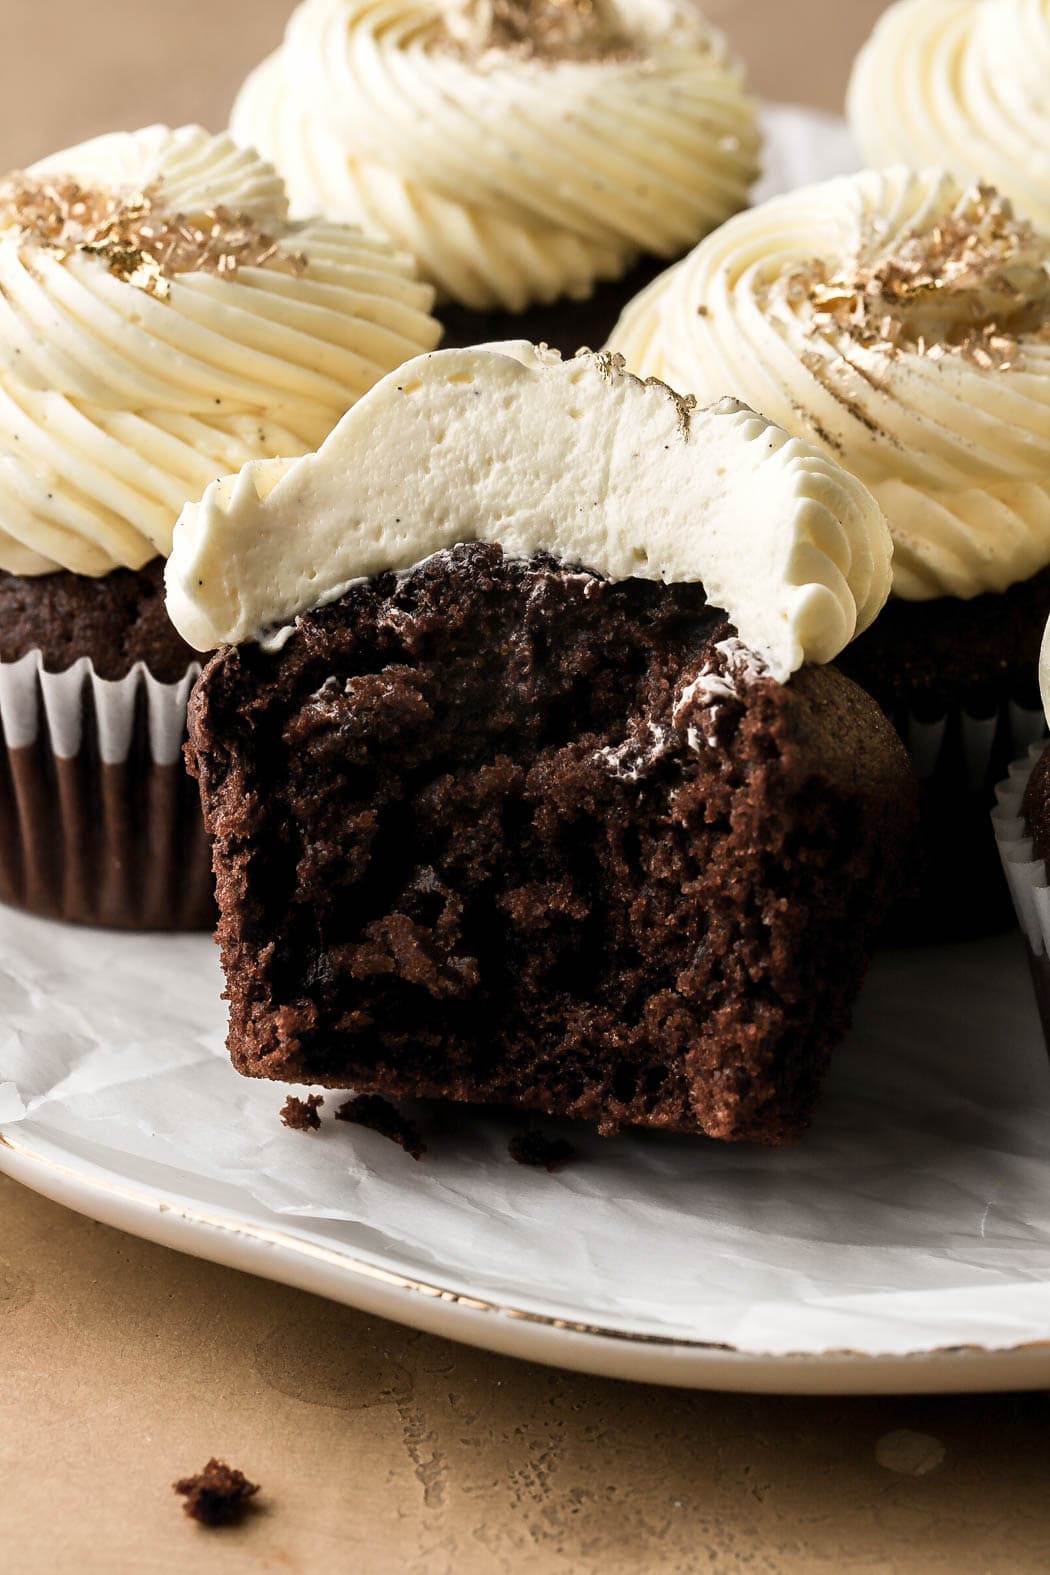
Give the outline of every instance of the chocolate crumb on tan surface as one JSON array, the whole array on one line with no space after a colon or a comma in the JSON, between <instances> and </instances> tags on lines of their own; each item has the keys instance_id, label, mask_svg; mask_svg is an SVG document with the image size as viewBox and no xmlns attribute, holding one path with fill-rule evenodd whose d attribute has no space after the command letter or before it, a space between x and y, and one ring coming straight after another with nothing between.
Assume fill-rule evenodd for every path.
<instances>
[{"instance_id":1,"label":"chocolate crumb on tan surface","mask_svg":"<svg viewBox=\"0 0 1050 1575\"><path fill-rule=\"evenodd\" d=\"M251 1502L259 1492L259 1485L249 1481L241 1471L212 1456L201 1471L172 1484L173 1492L184 1498L183 1509L186 1515L206 1527L212 1528L238 1523L250 1509L257 1507Z\"/></svg>"},{"instance_id":2,"label":"chocolate crumb on tan surface","mask_svg":"<svg viewBox=\"0 0 1050 1575\"><path fill-rule=\"evenodd\" d=\"M336 1109L336 1119L361 1126L393 1142L402 1148L415 1160L420 1160L427 1150L416 1126L387 1099L375 1094L361 1094L351 1097Z\"/></svg>"},{"instance_id":3,"label":"chocolate crumb on tan surface","mask_svg":"<svg viewBox=\"0 0 1050 1575\"><path fill-rule=\"evenodd\" d=\"M288 1096L280 1113L281 1122L288 1129L301 1132L317 1131L322 1123L319 1112L324 1103L323 1097L312 1093L305 1100L293 1095Z\"/></svg>"}]
</instances>

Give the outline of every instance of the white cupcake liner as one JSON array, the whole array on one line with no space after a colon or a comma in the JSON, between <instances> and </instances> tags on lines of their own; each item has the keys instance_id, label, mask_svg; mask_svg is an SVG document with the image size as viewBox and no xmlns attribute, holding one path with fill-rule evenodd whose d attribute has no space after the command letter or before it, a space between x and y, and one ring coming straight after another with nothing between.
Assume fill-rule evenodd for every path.
<instances>
[{"instance_id":1,"label":"white cupcake liner","mask_svg":"<svg viewBox=\"0 0 1050 1575\"><path fill-rule=\"evenodd\" d=\"M90 692L99 756L106 764L119 764L128 758L141 696L145 706L151 757L158 765L169 765L178 760L186 734L186 713L189 694L201 669L200 662L191 663L183 677L174 683L163 683L153 677L143 662L137 662L123 679L109 680L99 677L90 658L82 657L61 673L45 672L42 653L35 649L14 662L0 662L0 727L9 750L32 747L43 732L57 758L71 759L81 752L86 718L85 695Z\"/></svg>"},{"instance_id":2,"label":"white cupcake liner","mask_svg":"<svg viewBox=\"0 0 1050 1575\"><path fill-rule=\"evenodd\" d=\"M46 672L41 652L35 649L16 661L0 663L0 899L53 918L124 928L197 929L212 926L210 855L195 784L186 774L181 756L186 734L187 703L201 664L193 661L176 683L161 683L139 662L119 681L100 678L90 658L82 657L61 673Z\"/></svg>"},{"instance_id":3,"label":"white cupcake liner","mask_svg":"<svg viewBox=\"0 0 1050 1575\"><path fill-rule=\"evenodd\" d=\"M987 784L994 765L994 755L1005 715L1013 754L1019 754L1047 734L1046 721L1041 709L1030 709L1010 701L989 717L976 717L964 710L954 710L931 722L921 720L909 711L900 729L921 782L935 774L950 733L950 723L958 718L958 735L965 763L966 783L970 791L977 793Z\"/></svg>"},{"instance_id":4,"label":"white cupcake liner","mask_svg":"<svg viewBox=\"0 0 1050 1575\"><path fill-rule=\"evenodd\" d=\"M1041 743L1031 745L1025 755L1011 764L1007 778L995 788L997 802L991 816L998 849L1018 919L1034 957L1050 955L1050 885L1044 860L1033 857L1033 845L1022 811L1022 803L1032 772L1047 745Z\"/></svg>"}]
</instances>

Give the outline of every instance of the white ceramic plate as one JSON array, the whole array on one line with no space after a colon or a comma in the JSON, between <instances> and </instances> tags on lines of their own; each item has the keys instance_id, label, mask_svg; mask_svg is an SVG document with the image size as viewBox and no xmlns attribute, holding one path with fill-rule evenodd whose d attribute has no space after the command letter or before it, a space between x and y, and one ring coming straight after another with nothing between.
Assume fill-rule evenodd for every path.
<instances>
[{"instance_id":1,"label":"white ceramic plate","mask_svg":"<svg viewBox=\"0 0 1050 1575\"><path fill-rule=\"evenodd\" d=\"M581 1372L689 1388L796 1395L972 1392L1050 1387L1050 1320L1046 1340L998 1350L949 1347L906 1355L833 1351L772 1356L665 1337L645 1330L606 1329L550 1313L546 1315L406 1276L396 1267L356 1258L330 1240L262 1216L261 1211L198 1202L189 1183L171 1191L139 1182L36 1134L30 1141L15 1132L0 1135L0 1170L48 1198L106 1224L185 1253L315 1293L373 1314L488 1350ZM522 1300L531 1301L532 1285Z\"/></svg>"},{"instance_id":2,"label":"white ceramic plate","mask_svg":"<svg viewBox=\"0 0 1050 1575\"><path fill-rule=\"evenodd\" d=\"M214 950L206 939L114 935L63 928L0 910L0 1170L65 1205L142 1237L478 1346L584 1371L686 1386L797 1393L928 1392L1050 1386L1050 1074L1017 936L969 948L879 958L865 991L854 1033L838 1055L813 1133L796 1150L773 1152L641 1134L607 1141L576 1133L581 1160L554 1176L517 1167L507 1157L508 1122L488 1118L428 1134L431 1152L419 1166L376 1135L327 1121L319 1135L288 1134L276 1120L284 1090L237 1078L222 1051L223 1018ZM795 110L770 114L773 154L766 191L850 167L842 124Z\"/></svg>"}]
</instances>

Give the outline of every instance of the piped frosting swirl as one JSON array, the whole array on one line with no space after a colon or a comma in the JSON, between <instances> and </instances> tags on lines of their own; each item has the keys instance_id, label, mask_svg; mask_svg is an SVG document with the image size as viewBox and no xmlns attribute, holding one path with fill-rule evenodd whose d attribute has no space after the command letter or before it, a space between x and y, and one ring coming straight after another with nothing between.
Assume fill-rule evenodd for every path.
<instances>
[{"instance_id":1,"label":"piped frosting swirl","mask_svg":"<svg viewBox=\"0 0 1050 1575\"><path fill-rule=\"evenodd\" d=\"M1011 197L1020 213L1050 231L1050 0L899 0L884 13L856 60L847 97L851 125L866 161L874 167L904 161L913 167L936 164L949 168L962 180L983 179Z\"/></svg>"},{"instance_id":2,"label":"piped frosting swirl","mask_svg":"<svg viewBox=\"0 0 1050 1575\"><path fill-rule=\"evenodd\" d=\"M284 185L272 166L225 135L155 126L136 133L111 134L49 158L0 185L0 570L31 575L63 569L90 575L139 566L169 549L173 522L182 504L216 476L261 455L299 455L315 448L354 400L401 360L435 344L441 330L429 313L433 291L414 277L412 260L350 228L325 221L289 222Z\"/></svg>"},{"instance_id":3,"label":"piped frosting swirl","mask_svg":"<svg viewBox=\"0 0 1050 1575\"><path fill-rule=\"evenodd\" d=\"M731 399L703 411L664 385L632 378L616 356L583 354L565 363L553 352L515 342L421 356L388 376L352 409L315 455L290 463L260 462L214 484L180 516L167 569L167 606L176 628L198 649L255 640L369 575L407 568L462 541L497 541L509 556L530 557L542 551L610 578L703 583L710 602L726 610L743 642L763 659L773 677L785 679L805 661L828 662L878 614L889 592L891 544L880 510L860 483L833 462Z\"/></svg>"},{"instance_id":4,"label":"piped frosting swirl","mask_svg":"<svg viewBox=\"0 0 1050 1575\"><path fill-rule=\"evenodd\" d=\"M364 223L413 253L443 296L476 308L521 309L532 302L589 294L597 281L620 276L642 252L673 258L747 201L759 144L755 110L745 91L741 69L689 0L465 0L304 0L289 22L283 46L249 77L238 96L230 124L238 140L259 147L285 174L294 210Z\"/></svg>"},{"instance_id":5,"label":"piped frosting swirl","mask_svg":"<svg viewBox=\"0 0 1050 1575\"><path fill-rule=\"evenodd\" d=\"M1009 203L985 187L962 187L944 171L895 170L845 177L778 198L733 219L629 304L609 343L635 372L662 377L708 401L730 389L771 419L838 458L868 485L884 509L894 540L894 591L911 600L999 591L1050 564L1050 240L1013 216Z\"/></svg>"}]
</instances>

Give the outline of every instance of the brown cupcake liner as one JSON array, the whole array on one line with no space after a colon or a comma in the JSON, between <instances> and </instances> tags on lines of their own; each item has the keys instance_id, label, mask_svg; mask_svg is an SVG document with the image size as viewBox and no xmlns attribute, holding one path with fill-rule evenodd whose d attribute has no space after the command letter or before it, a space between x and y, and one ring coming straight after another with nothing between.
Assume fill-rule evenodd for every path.
<instances>
[{"instance_id":1,"label":"brown cupcake liner","mask_svg":"<svg viewBox=\"0 0 1050 1575\"><path fill-rule=\"evenodd\" d=\"M909 751L920 781L920 861L916 897L897 911L890 925L889 939L924 942L974 938L1011 927L1015 913L989 821L998 784L1014 760L1047 734L1044 713L1005 701L991 716L975 716L958 705L931 721L905 708L893 719Z\"/></svg>"},{"instance_id":2,"label":"brown cupcake liner","mask_svg":"<svg viewBox=\"0 0 1050 1575\"><path fill-rule=\"evenodd\" d=\"M1044 1032L1050 1047L1050 882L1044 860L1036 857L1023 813L1023 799L1032 772L1046 745L1036 744L1010 766L1007 776L996 788L996 806L992 813L992 822L998 851L1019 924L1024 936L1029 965Z\"/></svg>"},{"instance_id":3,"label":"brown cupcake liner","mask_svg":"<svg viewBox=\"0 0 1050 1575\"><path fill-rule=\"evenodd\" d=\"M0 662L0 900L46 917L122 929L193 930L214 926L212 874L196 784L187 775L182 757L188 696L200 669L195 662L177 683L161 684L140 662L121 680L102 680L86 656L61 673L46 673L39 650L12 662Z\"/></svg>"}]
</instances>

